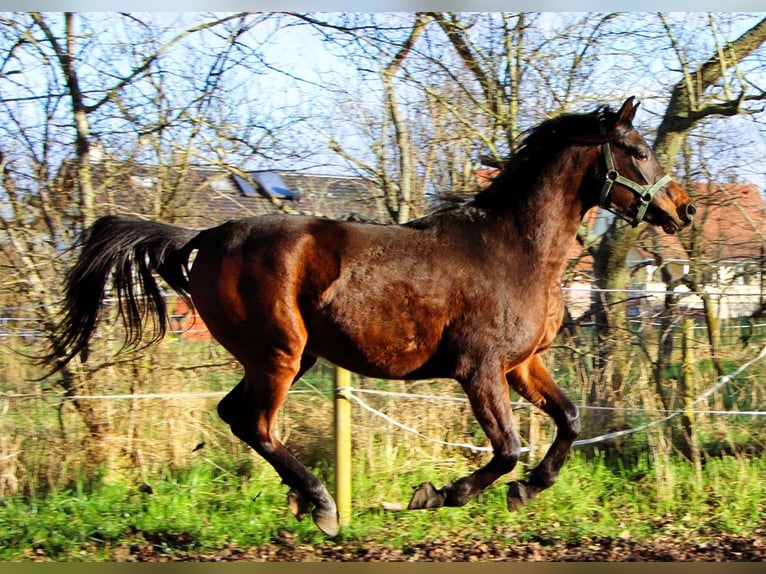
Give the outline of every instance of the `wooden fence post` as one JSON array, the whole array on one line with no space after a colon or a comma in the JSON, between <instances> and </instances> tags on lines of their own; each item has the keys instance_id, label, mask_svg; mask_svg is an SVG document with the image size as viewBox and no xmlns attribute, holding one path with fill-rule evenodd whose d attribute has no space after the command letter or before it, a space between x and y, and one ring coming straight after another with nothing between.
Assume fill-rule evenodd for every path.
<instances>
[{"instance_id":1,"label":"wooden fence post","mask_svg":"<svg viewBox=\"0 0 766 574\"><path fill-rule=\"evenodd\" d=\"M683 405L682 425L689 450L691 460L699 476L701 472L701 461L697 430L695 426L695 416L693 410L693 404L696 392L696 386L694 382L693 366L694 360L693 348L694 344L694 320L686 318L683 323L683 353L681 383L681 390Z\"/></svg>"},{"instance_id":2,"label":"wooden fence post","mask_svg":"<svg viewBox=\"0 0 766 574\"><path fill-rule=\"evenodd\" d=\"M335 367L335 396L334 401L335 423L335 456L336 490L335 495L339 518L339 523L342 528L350 525L352 508L351 501L351 476L352 472L351 455L352 448L351 431L351 404L348 396L350 385L350 372L339 367Z\"/></svg>"}]
</instances>

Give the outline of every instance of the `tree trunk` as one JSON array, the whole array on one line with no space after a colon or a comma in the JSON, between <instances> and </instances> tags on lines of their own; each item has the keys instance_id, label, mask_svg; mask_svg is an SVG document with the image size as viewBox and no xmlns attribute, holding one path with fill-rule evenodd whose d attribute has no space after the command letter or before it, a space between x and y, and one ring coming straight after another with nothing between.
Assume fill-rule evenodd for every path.
<instances>
[{"instance_id":1,"label":"tree trunk","mask_svg":"<svg viewBox=\"0 0 766 574\"><path fill-rule=\"evenodd\" d=\"M614 225L608 230L597 251L595 261L596 286L594 307L598 348L598 356L590 396L591 402L603 406L619 406L622 400L627 367L627 360L630 344L630 333L628 325L626 289L630 286L630 272L626 265L619 263L627 261L628 252L634 243L636 235L636 228L629 227L623 222Z\"/></svg>"},{"instance_id":2,"label":"tree trunk","mask_svg":"<svg viewBox=\"0 0 766 574\"><path fill-rule=\"evenodd\" d=\"M726 72L734 65L757 49L766 39L766 18L722 49L730 58L727 67L720 59L720 50L695 70L690 70L678 47L684 76L674 87L655 140L654 150L666 171L671 171L689 133L701 120L714 115L731 116L743 112L741 105L744 100L765 98L763 93L749 98L742 94L735 98L721 102L703 101L703 94L722 78L727 83ZM635 243L641 228L627 226L620 219L615 219L599 246L595 267L596 281L599 288L610 290L597 300L597 314L600 318L600 328L609 331L602 336L609 337L614 343L601 346L599 350L599 362L604 365L608 364L613 371L611 378L613 387L615 379L620 380L627 374L627 357L620 352L627 347L628 333L623 327L627 311L626 296L612 293L630 289L630 274L627 264L627 257L631 246ZM676 43L671 30L666 25L671 42Z\"/></svg>"}]
</instances>

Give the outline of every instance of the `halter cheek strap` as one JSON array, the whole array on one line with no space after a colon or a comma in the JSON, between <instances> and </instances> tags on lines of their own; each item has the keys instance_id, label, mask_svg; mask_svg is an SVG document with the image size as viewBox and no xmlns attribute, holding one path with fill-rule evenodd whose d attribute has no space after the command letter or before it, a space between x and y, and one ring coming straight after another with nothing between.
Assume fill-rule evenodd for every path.
<instances>
[{"instance_id":1,"label":"halter cheek strap","mask_svg":"<svg viewBox=\"0 0 766 574\"><path fill-rule=\"evenodd\" d=\"M599 205L626 220L635 228L643 219L654 195L668 183L672 180L671 175L666 175L653 184L641 185L620 175L616 169L609 141L602 143L602 148L607 170L599 201ZM609 203L612 187L616 182L632 191L637 197L640 203L635 216L631 219L615 211L609 207ZM606 135L605 119L601 117L599 122L601 135Z\"/></svg>"}]
</instances>

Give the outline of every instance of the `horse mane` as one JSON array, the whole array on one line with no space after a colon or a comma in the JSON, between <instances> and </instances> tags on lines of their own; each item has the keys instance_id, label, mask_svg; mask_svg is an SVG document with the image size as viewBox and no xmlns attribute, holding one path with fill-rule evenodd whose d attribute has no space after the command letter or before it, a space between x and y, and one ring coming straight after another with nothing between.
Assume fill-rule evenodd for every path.
<instances>
[{"instance_id":1,"label":"horse mane","mask_svg":"<svg viewBox=\"0 0 766 574\"><path fill-rule=\"evenodd\" d=\"M494 177L489 185L476 194L469 204L475 207L488 209L508 207L513 198L530 191L534 188L535 181L544 170L546 166L558 152L584 136L597 135L597 120L599 116L614 113L609 106L601 106L592 112L563 114L544 121L523 134L523 138L515 151L501 162L502 166L501 171ZM509 194L509 188L514 192Z\"/></svg>"}]
</instances>

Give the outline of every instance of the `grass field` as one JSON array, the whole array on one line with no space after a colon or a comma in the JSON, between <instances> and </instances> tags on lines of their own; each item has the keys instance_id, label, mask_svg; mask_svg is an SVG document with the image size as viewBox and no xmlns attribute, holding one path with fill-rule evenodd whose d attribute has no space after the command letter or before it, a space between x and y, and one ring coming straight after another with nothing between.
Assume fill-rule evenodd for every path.
<instances>
[{"instance_id":1,"label":"grass field","mask_svg":"<svg viewBox=\"0 0 766 574\"><path fill-rule=\"evenodd\" d=\"M148 544L164 553L210 552L232 545L242 548L288 539L299 545L319 546L327 541L309 520L297 522L286 508L286 489L270 466L231 435L215 413L216 398L188 398L92 401L93 413L108 423L109 433L93 444L76 409L49 382L37 383L35 370L18 354L0 353L0 374L6 394L0 396L0 560L122 561L136 545ZM506 511L504 478L465 507L423 511L393 511L383 509L407 504L414 486L430 480L438 487L472 471L489 456L428 441L395 428L368 411L353 408L353 518L335 541L352 549L378 545L405 548L428 541L459 540L510 545L531 541L568 544L601 537L624 540L715 540L723 535L762 536L766 517L765 417L702 415L694 422L701 455L697 465L685 456L680 417L620 440L574 450L555 485L519 512ZM127 394L227 391L240 379L238 369L210 345L190 346L170 338L149 353L106 364L80 393ZM321 363L297 385L278 418L278 436L333 489L332 369ZM362 395L365 401L438 441L487 444L466 403ZM699 406L713 410L761 410L766 391L764 360ZM624 415L620 423L633 428L655 418L650 376L639 366L625 396L626 405L646 408ZM449 397L462 396L455 382L390 382L354 380L356 386ZM515 414L524 445L539 446L551 441L553 428L548 418L521 407ZM556 375L578 404L584 400L570 367L558 357ZM614 422L585 412L583 439L608 429ZM716 381L708 360L694 366L702 390ZM742 364L749 355L739 350L724 357L727 372ZM107 466L90 465L89 452L94 447L109 453ZM519 478L540 453L525 457L513 475ZM672 368L666 388L676 392Z\"/></svg>"},{"instance_id":2,"label":"grass field","mask_svg":"<svg viewBox=\"0 0 766 574\"><path fill-rule=\"evenodd\" d=\"M492 541L511 544L527 540L577 542L582 539L606 536L641 540L660 533L667 537L706 540L727 533L748 536L763 528L766 493L766 458L726 457L708 460L699 476L690 462L666 460L661 470L648 458L631 468L616 469L599 457L589 459L576 453L566 466L558 482L520 512L510 513L505 508L505 487L500 482L464 508L446 508L435 511L384 511L383 502L406 502L413 486L426 479L442 482L456 476L462 469L439 470L425 462L417 467L406 461L399 461L402 471L385 477L365 475L357 464L355 471L352 526L343 530L337 540L348 545L380 544L401 547L425 541L449 539ZM248 458L235 465L201 459L189 469L158 474L148 483L120 483L91 485L79 482L73 487L39 497L6 496L0 509L0 560L13 561L43 556L55 560L115 560L133 544L150 541L168 553L183 551L207 552L232 544L241 547L255 546L288 535L298 544L320 544L325 539L309 521L297 522L286 509L284 487L267 464Z\"/></svg>"}]
</instances>

